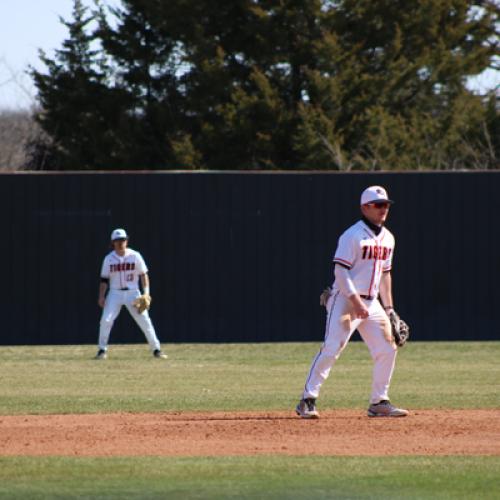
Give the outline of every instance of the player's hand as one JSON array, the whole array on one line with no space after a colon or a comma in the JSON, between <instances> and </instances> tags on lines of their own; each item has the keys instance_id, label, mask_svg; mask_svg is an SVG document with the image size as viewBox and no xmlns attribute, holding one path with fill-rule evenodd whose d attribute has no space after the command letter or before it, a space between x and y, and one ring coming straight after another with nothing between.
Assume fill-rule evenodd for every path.
<instances>
[{"instance_id":1,"label":"player's hand","mask_svg":"<svg viewBox=\"0 0 500 500\"><path fill-rule=\"evenodd\" d=\"M362 300L359 296L359 295L356 294L349 297L353 306L355 319L356 318L362 319L366 319L369 315L369 313L368 309Z\"/></svg>"},{"instance_id":2,"label":"player's hand","mask_svg":"<svg viewBox=\"0 0 500 500\"><path fill-rule=\"evenodd\" d=\"M332 290L331 287L328 287L324 289L320 296L319 301L320 306L326 307L329 299L332 294Z\"/></svg>"},{"instance_id":3,"label":"player's hand","mask_svg":"<svg viewBox=\"0 0 500 500\"><path fill-rule=\"evenodd\" d=\"M105 297L99 297L98 300L98 305L102 308L104 308L105 302Z\"/></svg>"}]
</instances>

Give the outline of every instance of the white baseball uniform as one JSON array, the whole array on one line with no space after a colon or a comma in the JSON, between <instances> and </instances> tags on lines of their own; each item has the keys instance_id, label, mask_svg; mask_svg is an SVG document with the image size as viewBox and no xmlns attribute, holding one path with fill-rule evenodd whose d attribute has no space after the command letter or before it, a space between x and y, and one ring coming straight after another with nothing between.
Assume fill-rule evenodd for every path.
<instances>
[{"instance_id":1,"label":"white baseball uniform","mask_svg":"<svg viewBox=\"0 0 500 500\"><path fill-rule=\"evenodd\" d=\"M126 248L124 256L120 256L114 251L110 252L104 259L101 271L101 278L109 280L109 290L105 302L100 322L99 341L99 349L106 350L112 326L122 307L125 306L144 334L150 346L152 351L160 350L160 343L157 337L147 309L140 315L133 303L135 299L141 295L139 287L139 277L149 271L143 258L139 252Z\"/></svg>"},{"instance_id":2,"label":"white baseball uniform","mask_svg":"<svg viewBox=\"0 0 500 500\"><path fill-rule=\"evenodd\" d=\"M356 291L360 295L368 309L369 315L366 319L355 318L352 313L353 309L348 296L344 293L336 280L332 288L332 293L327 303L327 314L325 338L321 348L313 360L305 386L303 397L317 399L322 384L327 378L334 363L339 357L354 331L358 330L362 338L368 347L374 362L372 387L370 403L374 404L382 400L388 400L388 391L397 353L397 348L394 343L387 340L390 336L390 324L387 315L378 299L379 286L382 274L391 270L395 239L388 229L382 228L378 236L365 221L360 220L341 235L333 261L347 269L350 280Z\"/></svg>"}]
</instances>

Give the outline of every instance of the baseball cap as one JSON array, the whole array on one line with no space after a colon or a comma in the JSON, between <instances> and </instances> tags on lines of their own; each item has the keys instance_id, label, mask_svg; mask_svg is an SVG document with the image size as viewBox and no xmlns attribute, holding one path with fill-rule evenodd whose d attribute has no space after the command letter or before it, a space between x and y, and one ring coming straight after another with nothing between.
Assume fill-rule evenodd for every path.
<instances>
[{"instance_id":1,"label":"baseball cap","mask_svg":"<svg viewBox=\"0 0 500 500\"><path fill-rule=\"evenodd\" d=\"M379 202L383 202L394 203L393 200L388 199L388 196L386 191L383 187L379 186L370 186L364 190L361 196L361 206L370 203Z\"/></svg>"},{"instance_id":2,"label":"baseball cap","mask_svg":"<svg viewBox=\"0 0 500 500\"><path fill-rule=\"evenodd\" d=\"M125 230L121 228L120 228L113 230L113 232L111 234L111 241L113 241L119 239L128 239L128 236Z\"/></svg>"}]
</instances>

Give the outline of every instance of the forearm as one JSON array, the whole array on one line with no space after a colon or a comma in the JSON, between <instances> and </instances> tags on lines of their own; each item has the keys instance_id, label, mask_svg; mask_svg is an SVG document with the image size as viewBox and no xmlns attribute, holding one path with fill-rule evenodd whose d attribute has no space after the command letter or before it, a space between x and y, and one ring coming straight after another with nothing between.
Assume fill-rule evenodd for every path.
<instances>
[{"instance_id":1,"label":"forearm","mask_svg":"<svg viewBox=\"0 0 500 500\"><path fill-rule=\"evenodd\" d=\"M147 273L144 274L140 276L142 289L144 294L149 295L150 293L150 284L149 277Z\"/></svg>"},{"instance_id":2,"label":"forearm","mask_svg":"<svg viewBox=\"0 0 500 500\"><path fill-rule=\"evenodd\" d=\"M353 307L353 311L354 317L363 319L368 317L369 313L367 308L360 297L351 278L349 270L339 265L335 265L335 284L340 289L341 293L349 299Z\"/></svg>"},{"instance_id":3,"label":"forearm","mask_svg":"<svg viewBox=\"0 0 500 500\"><path fill-rule=\"evenodd\" d=\"M106 282L101 281L100 285L99 286L99 299L104 299L108 287L108 283Z\"/></svg>"},{"instance_id":4,"label":"forearm","mask_svg":"<svg viewBox=\"0 0 500 500\"><path fill-rule=\"evenodd\" d=\"M382 274L380 285L380 297L385 309L392 309L394 306L392 292L392 278L390 272L386 272Z\"/></svg>"}]
</instances>

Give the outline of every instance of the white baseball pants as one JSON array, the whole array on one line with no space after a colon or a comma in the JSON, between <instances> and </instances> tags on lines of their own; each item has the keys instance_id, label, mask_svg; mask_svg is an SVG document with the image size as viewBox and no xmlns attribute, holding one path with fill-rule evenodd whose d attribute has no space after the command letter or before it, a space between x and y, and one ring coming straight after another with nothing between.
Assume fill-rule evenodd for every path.
<instances>
[{"instance_id":1,"label":"white baseball pants","mask_svg":"<svg viewBox=\"0 0 500 500\"><path fill-rule=\"evenodd\" d=\"M160 349L160 343L157 337L148 312L147 310L140 315L132 302L141 295L139 290L117 290L111 289L107 295L100 322L99 339L99 349L107 350L107 347L112 326L122 307L125 306L144 334L152 351Z\"/></svg>"},{"instance_id":2,"label":"white baseball pants","mask_svg":"<svg viewBox=\"0 0 500 500\"><path fill-rule=\"evenodd\" d=\"M338 291L335 291L328 300L325 339L319 351L313 360L305 386L303 398L318 398L322 383L328 378L331 368L345 347L354 331L358 330L363 340L367 344L374 363L373 370L370 403L374 404L382 400L389 400L388 392L397 353L397 346L386 338L391 338L391 329L389 320L383 308L378 300L364 300L369 312L368 319L354 319L351 314L353 309L348 298Z\"/></svg>"}]
</instances>

